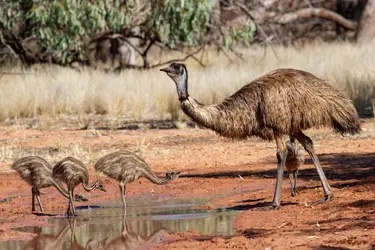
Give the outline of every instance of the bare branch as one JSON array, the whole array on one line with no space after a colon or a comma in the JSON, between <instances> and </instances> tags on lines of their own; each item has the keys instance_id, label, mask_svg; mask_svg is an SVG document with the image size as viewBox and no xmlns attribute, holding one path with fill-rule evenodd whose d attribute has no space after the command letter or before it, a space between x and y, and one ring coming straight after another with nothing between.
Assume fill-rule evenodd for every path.
<instances>
[{"instance_id":1,"label":"bare branch","mask_svg":"<svg viewBox=\"0 0 375 250\"><path fill-rule=\"evenodd\" d=\"M219 46L219 50L221 50L228 59L231 64L233 61L230 57L229 55L222 46Z\"/></svg>"},{"instance_id":2,"label":"bare branch","mask_svg":"<svg viewBox=\"0 0 375 250\"><path fill-rule=\"evenodd\" d=\"M200 66L205 67L206 67L206 65L202 63L203 62L194 55L196 54L202 49L204 50L205 46L204 44L202 47L203 48L198 49L198 52L197 50L195 54L195 52L192 54L190 54L182 50L178 49L171 49L182 53L183 53L190 57L195 61L199 63Z\"/></svg>"},{"instance_id":3,"label":"bare branch","mask_svg":"<svg viewBox=\"0 0 375 250\"><path fill-rule=\"evenodd\" d=\"M19 55L12 49L12 47L7 44L4 38L2 30L0 30L0 41L10 52L15 58L19 59Z\"/></svg>"},{"instance_id":4,"label":"bare branch","mask_svg":"<svg viewBox=\"0 0 375 250\"><path fill-rule=\"evenodd\" d=\"M183 58L179 59L175 59L164 62L149 66L145 68L144 66L132 65L126 64L118 67L113 71L117 72L121 71L123 69L140 69L138 70L150 69L158 67L169 64L173 62L176 62L185 61L200 52L205 46L206 45L204 45L200 47L200 48L193 52L187 55Z\"/></svg>"},{"instance_id":5,"label":"bare branch","mask_svg":"<svg viewBox=\"0 0 375 250\"><path fill-rule=\"evenodd\" d=\"M149 67L151 68L159 67L161 66L172 63L173 62L185 61L191 57L192 57L200 52L205 46L205 45L201 46L200 48L184 57L185 58L179 59L175 59L167 61L162 63L156 64L152 66Z\"/></svg>"},{"instance_id":6,"label":"bare branch","mask_svg":"<svg viewBox=\"0 0 375 250\"><path fill-rule=\"evenodd\" d=\"M271 41L270 37L268 37L266 33L262 27L262 26L256 23L255 20L248 9L247 10L246 6L240 3L237 3L237 4L240 8L248 17L252 19L252 20L256 25L256 26L259 30L261 34L264 38L265 42L270 46L274 54L278 61L279 60L280 60L273 46L270 42Z\"/></svg>"},{"instance_id":7,"label":"bare branch","mask_svg":"<svg viewBox=\"0 0 375 250\"><path fill-rule=\"evenodd\" d=\"M293 22L299 19L304 19L314 17L320 17L335 22L348 29L354 30L357 28L358 24L357 22L349 20L338 14L332 11L322 8L305 8L303 9L297 10L297 11L284 14L281 15L274 18L278 23L282 24L286 24L292 22Z\"/></svg>"}]
</instances>

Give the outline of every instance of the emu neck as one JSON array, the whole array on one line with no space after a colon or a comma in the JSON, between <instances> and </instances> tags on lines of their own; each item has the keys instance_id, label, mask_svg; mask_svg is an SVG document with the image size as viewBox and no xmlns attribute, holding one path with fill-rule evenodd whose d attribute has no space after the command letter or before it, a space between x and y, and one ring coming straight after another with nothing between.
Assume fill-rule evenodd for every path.
<instances>
[{"instance_id":1,"label":"emu neck","mask_svg":"<svg viewBox=\"0 0 375 250\"><path fill-rule=\"evenodd\" d=\"M181 107L185 114L189 116L193 121L206 127L212 129L216 131L218 126L217 126L220 122L221 121L220 116L219 118L220 113L216 107L215 105L208 105L206 106L201 104L194 99L190 97L189 97L185 100L181 101Z\"/></svg>"},{"instance_id":2,"label":"emu neck","mask_svg":"<svg viewBox=\"0 0 375 250\"><path fill-rule=\"evenodd\" d=\"M67 190L54 180L52 180L52 184L64 197L69 199L69 195Z\"/></svg>"},{"instance_id":3,"label":"emu neck","mask_svg":"<svg viewBox=\"0 0 375 250\"><path fill-rule=\"evenodd\" d=\"M54 246L62 246L63 243L66 236L66 233L70 230L70 226L68 225L64 227L59 234L55 242L54 241Z\"/></svg>"},{"instance_id":4,"label":"emu neck","mask_svg":"<svg viewBox=\"0 0 375 250\"><path fill-rule=\"evenodd\" d=\"M87 184L83 182L82 181L82 185L85 191L89 192L95 189L95 186L96 182L94 182L91 186L87 186L89 185Z\"/></svg>"},{"instance_id":5,"label":"emu neck","mask_svg":"<svg viewBox=\"0 0 375 250\"><path fill-rule=\"evenodd\" d=\"M163 185L168 183L172 180L171 179L164 177L166 178L161 178L157 177L154 173L150 172L152 173L145 173L144 177L151 181L153 183L159 185Z\"/></svg>"},{"instance_id":6,"label":"emu neck","mask_svg":"<svg viewBox=\"0 0 375 250\"><path fill-rule=\"evenodd\" d=\"M178 96L180 101L184 101L185 100L189 97L188 90L188 75L186 71L178 80L175 80Z\"/></svg>"}]
</instances>

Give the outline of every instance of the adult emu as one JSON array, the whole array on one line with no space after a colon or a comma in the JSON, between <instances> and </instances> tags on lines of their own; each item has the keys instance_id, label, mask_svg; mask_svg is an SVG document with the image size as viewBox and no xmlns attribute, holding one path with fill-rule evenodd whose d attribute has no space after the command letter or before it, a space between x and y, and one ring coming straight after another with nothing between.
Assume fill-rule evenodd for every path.
<instances>
[{"instance_id":1,"label":"adult emu","mask_svg":"<svg viewBox=\"0 0 375 250\"><path fill-rule=\"evenodd\" d=\"M175 82L182 110L197 123L215 131L222 136L239 139L254 136L270 141L276 140L278 165L277 170L277 180L272 205L262 209L280 209L280 193L287 153L286 147L283 139L284 135L292 136L300 142L311 157L321 180L324 192L324 198L312 204L317 204L328 201L332 195L331 188L320 165L318 158L314 150L312 140L301 131L314 127L327 126L342 134L346 133L355 134L360 132L360 123L358 115L352 103L340 93L326 82L307 72L294 69L277 69L254 80L220 103L215 105L203 105L189 96L188 91L188 74L185 64L173 63L167 67L160 70L165 72Z\"/></svg>"}]
</instances>

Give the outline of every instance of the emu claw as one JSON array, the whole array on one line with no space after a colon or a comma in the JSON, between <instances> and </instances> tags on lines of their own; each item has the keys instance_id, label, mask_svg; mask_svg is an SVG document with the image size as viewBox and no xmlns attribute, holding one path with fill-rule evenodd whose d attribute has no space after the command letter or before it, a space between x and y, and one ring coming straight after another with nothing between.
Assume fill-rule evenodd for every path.
<instances>
[{"instance_id":1,"label":"emu claw","mask_svg":"<svg viewBox=\"0 0 375 250\"><path fill-rule=\"evenodd\" d=\"M291 196L294 197L298 194L301 193L297 190L298 189L294 190L291 192Z\"/></svg>"},{"instance_id":2,"label":"emu claw","mask_svg":"<svg viewBox=\"0 0 375 250\"><path fill-rule=\"evenodd\" d=\"M66 214L69 218L73 216L76 216L70 209L68 210L67 210Z\"/></svg>"},{"instance_id":3,"label":"emu claw","mask_svg":"<svg viewBox=\"0 0 375 250\"><path fill-rule=\"evenodd\" d=\"M324 203L330 201L330 199L334 196L331 194L326 194L323 199L316 201L311 204L311 206L313 206Z\"/></svg>"}]
</instances>

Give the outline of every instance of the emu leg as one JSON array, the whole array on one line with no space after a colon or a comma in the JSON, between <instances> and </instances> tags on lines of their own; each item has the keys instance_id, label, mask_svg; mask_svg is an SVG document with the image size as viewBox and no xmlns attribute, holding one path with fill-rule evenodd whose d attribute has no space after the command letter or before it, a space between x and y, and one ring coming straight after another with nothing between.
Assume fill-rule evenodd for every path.
<instances>
[{"instance_id":1,"label":"emu leg","mask_svg":"<svg viewBox=\"0 0 375 250\"><path fill-rule=\"evenodd\" d=\"M299 192L297 188L297 182L298 170L293 173L294 179L294 190L295 194L298 194Z\"/></svg>"},{"instance_id":2,"label":"emu leg","mask_svg":"<svg viewBox=\"0 0 375 250\"><path fill-rule=\"evenodd\" d=\"M260 208L254 209L257 210L277 210L280 208L281 188L283 179L284 171L287 155L287 151L284 143L281 137L276 137L275 140L276 140L277 148L277 161L278 159L277 176L276 183L273 200L272 204L269 206L265 206Z\"/></svg>"},{"instance_id":3,"label":"emu leg","mask_svg":"<svg viewBox=\"0 0 375 250\"><path fill-rule=\"evenodd\" d=\"M39 190L36 195L37 201L41 212L44 212L43 208L40 198L39 194L40 196Z\"/></svg>"},{"instance_id":4,"label":"emu leg","mask_svg":"<svg viewBox=\"0 0 375 250\"><path fill-rule=\"evenodd\" d=\"M68 207L66 213L66 214L69 218L72 214L71 209L71 202L69 197Z\"/></svg>"},{"instance_id":5,"label":"emu leg","mask_svg":"<svg viewBox=\"0 0 375 250\"><path fill-rule=\"evenodd\" d=\"M278 209L280 208L281 188L284 175L284 172L285 164L287 156L287 150L281 151L278 149L277 156L278 162L277 173L277 177L275 190L272 205L274 209ZM284 148L285 150L285 146L284 144Z\"/></svg>"},{"instance_id":6,"label":"emu leg","mask_svg":"<svg viewBox=\"0 0 375 250\"><path fill-rule=\"evenodd\" d=\"M34 187L31 188L32 196L32 205L31 203L32 207L32 213L36 212L35 211L35 192Z\"/></svg>"},{"instance_id":7,"label":"emu leg","mask_svg":"<svg viewBox=\"0 0 375 250\"><path fill-rule=\"evenodd\" d=\"M74 198L73 191L72 189L71 192L69 194L71 202L71 207L73 215L75 215L75 209L73 199L74 201L73 196Z\"/></svg>"},{"instance_id":8,"label":"emu leg","mask_svg":"<svg viewBox=\"0 0 375 250\"><path fill-rule=\"evenodd\" d=\"M289 177L291 188L291 196L295 197L293 196L295 196L294 189L294 183L293 185L294 181L293 173L289 173L288 175Z\"/></svg>"},{"instance_id":9,"label":"emu leg","mask_svg":"<svg viewBox=\"0 0 375 250\"><path fill-rule=\"evenodd\" d=\"M312 140L301 131L299 133L295 135L295 136L309 154L314 164L320 178L323 187L324 195L323 199L317 201L312 203L312 205L315 205L329 201L333 195L332 192L331 188L324 173L314 149Z\"/></svg>"},{"instance_id":10,"label":"emu leg","mask_svg":"<svg viewBox=\"0 0 375 250\"><path fill-rule=\"evenodd\" d=\"M293 171L292 173L289 173L289 177L291 185L291 196L294 197L295 197L298 192L297 189L297 171Z\"/></svg>"},{"instance_id":11,"label":"emu leg","mask_svg":"<svg viewBox=\"0 0 375 250\"><path fill-rule=\"evenodd\" d=\"M69 218L72 214L72 210L71 208L72 206L72 200L71 191L72 190L68 189L69 199L67 211L66 213Z\"/></svg>"},{"instance_id":12,"label":"emu leg","mask_svg":"<svg viewBox=\"0 0 375 250\"><path fill-rule=\"evenodd\" d=\"M120 186L119 184L121 196L123 205L123 209L127 208L126 207L125 194L126 187L125 186L126 184L122 182L120 182Z\"/></svg>"},{"instance_id":13,"label":"emu leg","mask_svg":"<svg viewBox=\"0 0 375 250\"><path fill-rule=\"evenodd\" d=\"M123 224L122 225L122 231L123 235L126 235L128 230L127 231L126 216L126 209L123 209L122 220Z\"/></svg>"},{"instance_id":14,"label":"emu leg","mask_svg":"<svg viewBox=\"0 0 375 250\"><path fill-rule=\"evenodd\" d=\"M73 218L69 218L68 220L70 225L71 233L71 245L73 242L73 240L76 241L75 234L75 225L76 221L74 217Z\"/></svg>"}]
</instances>

